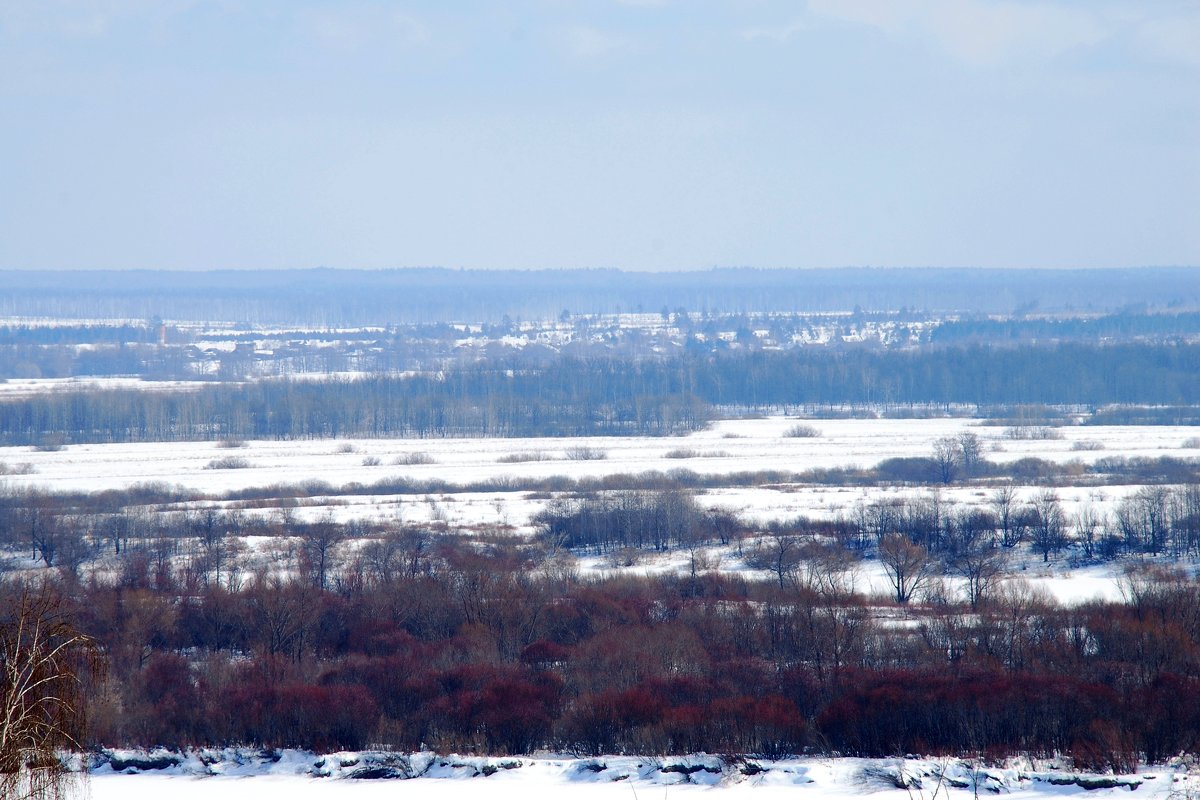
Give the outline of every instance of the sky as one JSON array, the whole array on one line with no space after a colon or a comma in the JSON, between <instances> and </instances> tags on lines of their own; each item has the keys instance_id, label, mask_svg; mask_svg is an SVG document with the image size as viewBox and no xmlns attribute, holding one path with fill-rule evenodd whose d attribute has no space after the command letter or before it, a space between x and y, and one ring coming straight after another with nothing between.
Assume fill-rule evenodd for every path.
<instances>
[{"instance_id":1,"label":"sky","mask_svg":"<svg viewBox=\"0 0 1200 800\"><path fill-rule=\"evenodd\" d=\"M0 269L413 267L682 269L868 266L1095 267L1200 264L1200 0L427 0L0 0Z\"/></svg>"}]
</instances>

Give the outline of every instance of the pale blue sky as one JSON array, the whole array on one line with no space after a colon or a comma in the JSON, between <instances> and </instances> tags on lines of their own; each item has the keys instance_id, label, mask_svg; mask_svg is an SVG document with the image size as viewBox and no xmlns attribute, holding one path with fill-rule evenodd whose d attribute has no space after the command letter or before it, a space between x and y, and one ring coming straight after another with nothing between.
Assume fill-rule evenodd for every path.
<instances>
[{"instance_id":1,"label":"pale blue sky","mask_svg":"<svg viewBox=\"0 0 1200 800\"><path fill-rule=\"evenodd\" d=\"M876 265L1062 267L1200 264L1200 2L1189 0L1034 2L1030 0L544 0L409 2L249 0L0 0L0 268L563 267L681 268Z\"/></svg>"}]
</instances>

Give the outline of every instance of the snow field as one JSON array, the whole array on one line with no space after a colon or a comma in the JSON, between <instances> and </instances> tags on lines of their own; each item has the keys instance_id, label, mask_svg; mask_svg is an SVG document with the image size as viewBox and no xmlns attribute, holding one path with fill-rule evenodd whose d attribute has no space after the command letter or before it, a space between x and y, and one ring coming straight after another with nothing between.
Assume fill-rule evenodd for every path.
<instances>
[{"instance_id":1,"label":"snow field","mask_svg":"<svg viewBox=\"0 0 1200 800\"><path fill-rule=\"evenodd\" d=\"M1057 462L1090 461L1105 457L1198 457L1200 451L1181 446L1196 436L1196 427L1087 426L1057 428L1060 439L1009 439L1003 427L984 426L970 419L892 420L806 420L779 416L758 419L724 420L686 437L498 438L253 441L231 449L216 442L69 445L58 451L0 447L0 464L29 466L30 474L0 475L0 482L13 489L34 488L52 492L120 490L140 483L160 482L214 495L247 488L321 481L335 488L401 477L460 485L483 481L512 482L558 476L580 478L684 469L710 476L777 471L789 474L815 468L873 467L886 458L928 456L939 438L970 432L980 437L986 459L1003 462L1031 456ZM395 495L331 494L300 499L291 512L301 521L363 519L443 526L448 530L532 534L531 520L551 501L547 493L496 490ZM756 525L803 516L822 518L852 515L861 505L930 495L930 488L777 484L762 486L710 488L696 493L699 507L726 510ZM1065 602L1117 597L1117 565L1069 570L1061 563L1045 566L1022 550L1013 572ZM641 553L632 567L621 567L609 557L582 557L580 571L598 574L624 569L647 573L690 570L692 553L678 551L664 554ZM1068 519L1084 506L1109 512L1139 485L1055 488ZM936 491L947 504L987 506L990 489L952 485ZM703 548L707 570L748 571L733 546ZM878 561L860 563L855 583L861 591L887 593L888 582ZM276 542L241 541L250 560L274 560ZM797 423L813 427L820 435L806 438L785 435ZM212 464L226 458L242 459L248 467L213 469ZM602 452L604 459L571 460L581 449ZM1045 489L1021 486L1017 498L1024 502ZM262 515L277 513L269 504L244 513ZM347 543L347 553L361 543Z\"/></svg>"},{"instance_id":2,"label":"snow field","mask_svg":"<svg viewBox=\"0 0 1200 800\"><path fill-rule=\"evenodd\" d=\"M363 754L334 754L322 757L286 750L277 764L228 767L219 763L197 770L186 765L154 773L120 774L103 766L90 777L88 791L93 800L221 797L230 800L285 796L296 798L376 798L402 796L416 800L453 800L480 797L537 800L544 798L664 798L713 795L725 797L843 799L871 796L884 800L949 800L1001 793L1033 799L1087 796L1098 800L1139 790L1139 795L1160 799L1184 797L1198 780L1181 769L1159 767L1131 776L1083 776L1055 764L1033 765L1018 759L1003 767L984 768L956 759L897 759L803 758L774 761L750 760L741 766L703 755L664 759L624 756L589 759L544 757L486 758L417 754L411 758L414 766L430 761L418 778L371 780L352 780ZM330 777L312 777L309 773L318 762Z\"/></svg>"},{"instance_id":3,"label":"snow field","mask_svg":"<svg viewBox=\"0 0 1200 800\"><path fill-rule=\"evenodd\" d=\"M442 480L456 484L508 478L591 477L683 469L706 475L769 471L793 472L850 467L871 467L888 458L930 456L935 439L971 431L980 437L987 459L1003 463L1031 456L1061 463L1077 460L1087 464L1105 457L1198 457L1200 449L1182 447L1198 435L1195 427L1096 426L1059 428L1063 439L1015 440L1006 438L1003 429L964 419L803 421L821 434L811 438L785 436L798 419L772 416L764 419L718 421L705 430L681 437L487 438L249 441L244 446L226 450L214 442L192 442L70 445L49 453L29 447L0 447L0 464L30 464L32 474L6 476L9 485L37 487L50 491L99 491L158 481L213 494L253 486L321 480L332 484L369 483L394 476ZM210 468L210 463L226 457L244 459L248 466L232 469ZM571 453L582 448L603 452L602 460L570 460ZM1099 442L1100 450L1075 450L1076 442ZM435 463L404 465L413 456L429 458ZM516 454L529 460L505 462Z\"/></svg>"}]
</instances>

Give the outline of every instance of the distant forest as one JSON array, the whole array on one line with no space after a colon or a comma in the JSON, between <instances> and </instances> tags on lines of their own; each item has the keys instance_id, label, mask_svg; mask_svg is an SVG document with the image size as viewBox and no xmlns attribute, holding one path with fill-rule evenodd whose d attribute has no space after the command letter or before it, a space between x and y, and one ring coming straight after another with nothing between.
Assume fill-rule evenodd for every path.
<instances>
[{"instance_id":1,"label":"distant forest","mask_svg":"<svg viewBox=\"0 0 1200 800\"><path fill-rule=\"evenodd\" d=\"M1131 308L1184 309L1200 307L1200 270L1164 267L1120 270L1041 270L888 268L758 270L741 268L691 272L635 273L609 269L544 271L417 269L374 271L321 269L315 270L178 272L154 271L0 272L0 316L49 317L60 319L173 319L243 321L253 324L298 324L338 326L451 321L499 321L502 317L553 318L565 310L573 313L656 312L665 307L700 312L898 310L1000 314L1071 311L1104 312Z\"/></svg>"},{"instance_id":2,"label":"distant forest","mask_svg":"<svg viewBox=\"0 0 1200 800\"><path fill-rule=\"evenodd\" d=\"M862 361L864 353L897 352L973 347L981 354L986 347L1200 343L1200 313L1127 311L1113 314L1022 317L992 317L977 314L946 317L918 312L692 314L680 309L637 317L568 315L523 323L507 320L496 323L442 323L310 329L300 327L265 329L148 320L140 322L11 322L0 326L0 380L124 376L155 380L204 381L339 373L382 374L443 371L474 363L502 363L510 370L540 369L562 359L586 360L669 361L685 355L693 360L743 358L756 354L779 363L783 352L820 349L852 361Z\"/></svg>"},{"instance_id":3,"label":"distant forest","mask_svg":"<svg viewBox=\"0 0 1200 800\"><path fill-rule=\"evenodd\" d=\"M202 384L196 389L91 389L20 396L0 402L0 443L37 444L50 440L65 442L148 441L326 437L655 435L681 433L704 426L717 406L753 409L823 405L979 405L1068 404L1095 408L1111 404L1144 404L1187 408L1200 398L1200 344L1066 345L1006 348L961 347L905 351L819 349L720 355L681 355L664 361L560 358L543 367L526 368L507 360L482 362L428 374L308 381L270 380L245 383ZM1179 424L1195 421L1183 411L1137 421Z\"/></svg>"}]
</instances>

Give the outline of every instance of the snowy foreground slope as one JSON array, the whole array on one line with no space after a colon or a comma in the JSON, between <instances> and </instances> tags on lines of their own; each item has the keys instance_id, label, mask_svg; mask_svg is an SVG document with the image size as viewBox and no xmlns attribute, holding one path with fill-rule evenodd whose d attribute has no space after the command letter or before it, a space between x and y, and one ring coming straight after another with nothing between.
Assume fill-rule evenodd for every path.
<instances>
[{"instance_id":1,"label":"snowy foreground slope","mask_svg":"<svg viewBox=\"0 0 1200 800\"><path fill-rule=\"evenodd\" d=\"M1079 774L1053 762L1010 761L1003 767L988 768L958 759L895 759L803 758L774 761L754 759L732 762L711 756L563 758L545 757L484 758L419 754L347 753L319 756L300 751L283 751L265 755L247 751L199 751L183 756L167 753L119 753L94 768L86 792L94 800L219 797L225 800L246 800L285 796L293 799L338 797L475 798L640 798L644 800L716 792L718 796L763 798L784 797L822 799L871 795L881 800L963 800L984 795L1011 794L1029 798L1077 796L1100 798L1137 791L1140 796L1186 800L1200 796L1200 777L1178 764L1157 767L1128 776Z\"/></svg>"}]
</instances>

